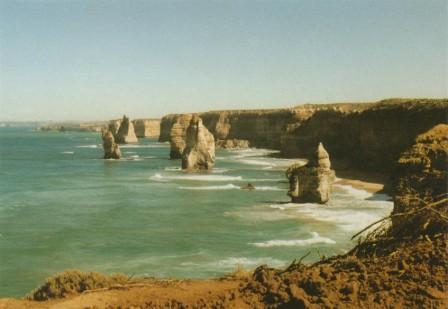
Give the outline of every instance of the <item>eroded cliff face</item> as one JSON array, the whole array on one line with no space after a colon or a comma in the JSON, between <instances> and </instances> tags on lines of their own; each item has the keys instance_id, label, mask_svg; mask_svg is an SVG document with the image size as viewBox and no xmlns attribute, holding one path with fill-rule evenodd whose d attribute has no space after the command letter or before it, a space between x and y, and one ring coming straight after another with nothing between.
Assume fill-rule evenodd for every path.
<instances>
[{"instance_id":1,"label":"eroded cliff face","mask_svg":"<svg viewBox=\"0 0 448 309\"><path fill-rule=\"evenodd\" d=\"M160 133L160 119L136 119L132 121L134 128L135 134L138 138L153 137L159 137Z\"/></svg>"},{"instance_id":2,"label":"eroded cliff face","mask_svg":"<svg viewBox=\"0 0 448 309\"><path fill-rule=\"evenodd\" d=\"M216 140L247 140L251 147L263 148L280 149L280 136L289 129L287 128L296 122L294 110L290 109L280 109L278 110L259 110L212 112L203 113L199 115L203 120L204 124L214 136Z\"/></svg>"},{"instance_id":3,"label":"eroded cliff face","mask_svg":"<svg viewBox=\"0 0 448 309\"><path fill-rule=\"evenodd\" d=\"M360 107L358 105L343 109L336 106L330 109L318 110L310 117L302 122L292 132L288 132L282 136L281 153L287 157L306 156L316 143L323 142L341 168L342 163L359 168L374 170L389 170L393 169L400 153L411 146L417 135L426 131L435 125L447 122L448 108L448 100L387 100Z\"/></svg>"},{"instance_id":4,"label":"eroded cliff face","mask_svg":"<svg viewBox=\"0 0 448 309\"><path fill-rule=\"evenodd\" d=\"M217 143L223 143L227 140L235 139L240 140L247 140L250 147L278 149L283 157L308 157L314 151L314 147L320 142L324 143L326 148L332 155L333 166L337 169L348 167L353 167L370 170L391 170L399 156L403 151L411 146L416 136L426 131L438 123L447 123L448 111L448 99L392 99L373 103L306 104L288 109L268 110L222 111L201 113L197 114L203 119L203 123L214 136ZM181 124L176 121L181 115L169 115L162 118L160 141L168 141L171 129L176 122L185 128L176 130L185 131L189 123Z\"/></svg>"},{"instance_id":5,"label":"eroded cliff face","mask_svg":"<svg viewBox=\"0 0 448 309\"><path fill-rule=\"evenodd\" d=\"M399 176L397 179L395 190L393 215L396 215L392 219L392 232L401 236L406 235L429 235L444 232L448 232L448 206L447 197L448 191L448 125L441 124L432 128L428 131L418 136L413 146L402 154L398 162L398 167L397 172ZM414 215L419 211L419 216Z\"/></svg>"},{"instance_id":6,"label":"eroded cliff face","mask_svg":"<svg viewBox=\"0 0 448 309\"><path fill-rule=\"evenodd\" d=\"M295 117L295 112L291 109L280 109L278 110L253 110L231 111L216 111L196 114L202 119L205 126L213 135L216 142L224 145L233 143L237 146L245 146L246 143L252 147L280 149L280 141L279 137L288 130L288 125L292 125L296 122ZM188 117L189 114L171 114L162 118L161 123L161 130L159 140L161 142L169 141L171 137L171 130L175 125L177 130L181 130L185 131L188 125L187 121L178 120L182 117ZM233 142L226 142L231 139ZM183 126L183 130L178 126Z\"/></svg>"},{"instance_id":7,"label":"eroded cliff face","mask_svg":"<svg viewBox=\"0 0 448 309\"><path fill-rule=\"evenodd\" d=\"M160 121L160 127L159 142L169 142L170 140L171 133L171 129L177 117L178 117L182 114L171 114L164 116Z\"/></svg>"}]
</instances>

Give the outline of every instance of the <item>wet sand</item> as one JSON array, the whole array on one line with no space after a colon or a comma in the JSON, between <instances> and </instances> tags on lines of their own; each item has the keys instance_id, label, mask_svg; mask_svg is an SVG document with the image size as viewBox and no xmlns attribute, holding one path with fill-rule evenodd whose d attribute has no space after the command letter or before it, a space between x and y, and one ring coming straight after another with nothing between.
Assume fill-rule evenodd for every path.
<instances>
[{"instance_id":1,"label":"wet sand","mask_svg":"<svg viewBox=\"0 0 448 309\"><path fill-rule=\"evenodd\" d=\"M335 183L343 185L350 185L357 189L364 190L371 193L386 193L390 180L388 176L384 174L378 173L368 173L360 171L348 170L336 170L336 179Z\"/></svg>"}]
</instances>

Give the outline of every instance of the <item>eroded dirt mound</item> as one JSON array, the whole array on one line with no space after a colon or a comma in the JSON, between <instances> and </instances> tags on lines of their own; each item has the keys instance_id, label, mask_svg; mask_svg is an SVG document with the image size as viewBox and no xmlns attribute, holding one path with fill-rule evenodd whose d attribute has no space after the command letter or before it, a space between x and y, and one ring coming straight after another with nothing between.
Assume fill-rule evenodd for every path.
<instances>
[{"instance_id":1,"label":"eroded dirt mound","mask_svg":"<svg viewBox=\"0 0 448 309\"><path fill-rule=\"evenodd\" d=\"M242 297L259 308L333 308L337 307L354 308L395 308L399 307L414 308L446 308L448 301L447 297L448 289L447 275L448 263L448 257L447 234L440 234L436 239L423 238L406 242L382 242L372 245L361 245L349 255L337 257L308 266L300 264L291 265L289 270L281 271L262 266L255 271L253 279L242 291Z\"/></svg>"}]
</instances>

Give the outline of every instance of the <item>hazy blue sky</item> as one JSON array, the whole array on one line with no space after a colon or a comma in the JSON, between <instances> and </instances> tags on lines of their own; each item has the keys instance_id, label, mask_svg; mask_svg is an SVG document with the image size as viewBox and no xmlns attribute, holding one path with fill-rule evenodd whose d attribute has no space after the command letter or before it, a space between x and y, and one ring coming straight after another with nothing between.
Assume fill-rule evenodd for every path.
<instances>
[{"instance_id":1,"label":"hazy blue sky","mask_svg":"<svg viewBox=\"0 0 448 309\"><path fill-rule=\"evenodd\" d=\"M26 1L0 0L0 120L30 120L107 119L126 113L133 117L160 116L167 113L219 109L284 107L306 102L322 102L374 100L390 97L446 97L448 62L447 1L414 0L392 1L333 0L285 1L129 1L69 0Z\"/></svg>"}]
</instances>

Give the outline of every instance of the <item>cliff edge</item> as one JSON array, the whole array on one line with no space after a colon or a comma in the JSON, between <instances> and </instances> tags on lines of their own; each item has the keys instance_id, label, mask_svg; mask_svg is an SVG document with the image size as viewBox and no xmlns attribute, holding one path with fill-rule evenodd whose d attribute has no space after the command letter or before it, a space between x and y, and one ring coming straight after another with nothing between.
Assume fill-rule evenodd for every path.
<instances>
[{"instance_id":1,"label":"cliff edge","mask_svg":"<svg viewBox=\"0 0 448 309\"><path fill-rule=\"evenodd\" d=\"M375 171L392 171L400 154L412 145L416 137L438 124L448 124L448 99L389 99L373 103L306 104L286 109L258 110L214 111L198 114L207 128L214 136L216 141L234 140L246 140L251 147L267 148L280 150L283 157L308 157L313 148L321 141L332 155L333 165L336 169L347 168L354 168ZM180 131L185 131L188 121L183 125L177 122L181 114L173 114L162 117L159 141L169 141L171 129L176 122Z\"/></svg>"}]
</instances>

